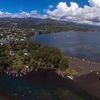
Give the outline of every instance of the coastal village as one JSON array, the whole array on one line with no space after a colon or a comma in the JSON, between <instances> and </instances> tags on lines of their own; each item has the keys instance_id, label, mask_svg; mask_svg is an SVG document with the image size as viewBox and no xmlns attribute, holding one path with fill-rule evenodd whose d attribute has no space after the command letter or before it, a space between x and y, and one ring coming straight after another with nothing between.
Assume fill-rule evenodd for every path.
<instances>
[{"instance_id":1,"label":"coastal village","mask_svg":"<svg viewBox=\"0 0 100 100\"><path fill-rule=\"evenodd\" d=\"M14 30L7 32L6 30L5 32L0 34L0 56L0 66L1 66L0 70L4 72L9 75L18 76L26 75L26 73L31 71L33 70L37 71L38 68L49 69L55 69L53 70L59 69L59 68L63 70L67 68L68 68L68 62L67 58L62 56L59 50L55 48L50 48L44 45L39 44L32 41L32 36L40 34L40 32L37 32L32 29L31 32L25 32L21 30L17 30L17 32L13 32ZM47 53L44 52L47 51ZM44 57L45 54L45 59Z\"/></svg>"},{"instance_id":2,"label":"coastal village","mask_svg":"<svg viewBox=\"0 0 100 100\"><path fill-rule=\"evenodd\" d=\"M18 56L18 52L17 54L16 50L12 49L11 46L12 44L16 49L20 49L21 43L22 45L24 42L25 40L26 42L27 36L28 35L30 34L27 34L24 32L20 30L16 30L18 31L15 33L8 31L4 31L4 33L1 33L0 36L0 47L5 47L3 46L7 47L8 50L7 53L10 58L14 58L15 59L14 57L16 56L17 57ZM9 72L9 69L4 71L9 75L12 74L16 76L18 76L17 72L15 71L17 70L13 70ZM23 68L22 73L25 74L27 73L25 72L29 70L29 66L27 65L26 64ZM25 48L21 51L21 49L20 52L24 52L23 53L25 57L26 55L26 58L29 54L26 48ZM14 62L17 64L21 62L20 61L22 59L16 58L17 60L18 61L20 62ZM22 74L18 74L21 76L22 76ZM18 66L23 67L21 65ZM18 34L19 31L20 34ZM1 68L2 70L2 67Z\"/></svg>"}]
</instances>

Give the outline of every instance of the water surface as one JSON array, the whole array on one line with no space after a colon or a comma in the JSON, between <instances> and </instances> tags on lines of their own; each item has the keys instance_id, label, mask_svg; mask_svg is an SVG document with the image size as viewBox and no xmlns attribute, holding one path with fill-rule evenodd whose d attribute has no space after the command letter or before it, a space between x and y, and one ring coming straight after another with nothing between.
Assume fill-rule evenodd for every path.
<instances>
[{"instance_id":1,"label":"water surface","mask_svg":"<svg viewBox=\"0 0 100 100\"><path fill-rule=\"evenodd\" d=\"M76 93L75 91L71 89L67 83L63 83L64 81L61 77L57 76L54 72L44 72L40 71L42 72L32 72L28 74L25 76L20 77L16 77L2 73L0 75L0 100L68 100L66 99L71 100L87 100L85 99L81 95ZM59 84L59 87L58 85L56 86L55 84ZM65 84L64 86L61 84ZM10 98L11 96L13 99ZM10 99L8 99L9 96Z\"/></svg>"},{"instance_id":2,"label":"water surface","mask_svg":"<svg viewBox=\"0 0 100 100\"><path fill-rule=\"evenodd\" d=\"M56 33L46 34L33 36L33 40L47 45L51 47L55 47L60 49L61 50L63 54L70 56L79 57L79 58L83 58L91 60L100 61L100 32L60 32Z\"/></svg>"}]
</instances>

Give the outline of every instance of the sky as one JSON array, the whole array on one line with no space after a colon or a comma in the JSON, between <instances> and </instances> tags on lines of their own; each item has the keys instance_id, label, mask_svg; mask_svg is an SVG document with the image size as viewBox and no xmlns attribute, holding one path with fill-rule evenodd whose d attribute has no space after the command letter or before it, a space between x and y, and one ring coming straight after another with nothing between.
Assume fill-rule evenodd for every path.
<instances>
[{"instance_id":1,"label":"sky","mask_svg":"<svg viewBox=\"0 0 100 100\"><path fill-rule=\"evenodd\" d=\"M74 22L81 23L89 24L98 25L100 26L100 0L0 0L0 17L12 17L12 18L16 17L20 18L35 17L41 18L46 19L44 18L49 18L57 20L61 20Z\"/></svg>"},{"instance_id":2,"label":"sky","mask_svg":"<svg viewBox=\"0 0 100 100\"><path fill-rule=\"evenodd\" d=\"M77 2L80 6L84 6L85 4L89 5L88 4L87 0L0 0L0 8L2 11L11 12L17 12L21 10L25 11L29 11L36 10L40 11L40 13L43 13L43 9L44 10L48 8L48 6L52 5L55 6L60 2L66 2L69 6L70 2Z\"/></svg>"}]
</instances>

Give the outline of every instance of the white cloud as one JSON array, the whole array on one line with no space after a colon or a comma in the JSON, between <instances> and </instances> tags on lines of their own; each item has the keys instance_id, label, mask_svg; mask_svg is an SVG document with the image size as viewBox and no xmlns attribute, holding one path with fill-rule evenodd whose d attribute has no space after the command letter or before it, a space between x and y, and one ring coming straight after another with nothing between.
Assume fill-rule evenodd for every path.
<instances>
[{"instance_id":1,"label":"white cloud","mask_svg":"<svg viewBox=\"0 0 100 100\"><path fill-rule=\"evenodd\" d=\"M25 18L29 17L42 18L46 18L46 15L40 15L37 10L34 10L30 12L21 11L17 13L13 13L5 12L0 11L0 18L5 17L18 18Z\"/></svg>"},{"instance_id":2,"label":"white cloud","mask_svg":"<svg viewBox=\"0 0 100 100\"><path fill-rule=\"evenodd\" d=\"M100 0L89 0L89 3L92 5L90 6L95 6L100 7Z\"/></svg>"},{"instance_id":3,"label":"white cloud","mask_svg":"<svg viewBox=\"0 0 100 100\"><path fill-rule=\"evenodd\" d=\"M55 6L51 5L50 4L49 9L51 9Z\"/></svg>"},{"instance_id":4,"label":"white cloud","mask_svg":"<svg viewBox=\"0 0 100 100\"><path fill-rule=\"evenodd\" d=\"M41 18L45 19L43 18L49 18L47 17L58 20L70 21L80 23L84 23L88 24L99 25L100 27L100 0L88 0L88 2L89 2L91 6L84 5L86 6L82 7L78 7L80 6L75 2L70 2L70 6L68 6L66 2L61 2L57 5L55 9L54 10L54 6L52 5L51 5L46 9L48 10L44 10L46 13L46 15L40 15L38 11L36 10L32 10L34 11L28 12L22 11L15 13L4 12L0 11L0 17L7 17L16 18L14 17L21 18L25 18L30 17Z\"/></svg>"},{"instance_id":5,"label":"white cloud","mask_svg":"<svg viewBox=\"0 0 100 100\"><path fill-rule=\"evenodd\" d=\"M4 12L0 11L0 17L8 17L12 14L11 13L7 12Z\"/></svg>"},{"instance_id":6,"label":"white cloud","mask_svg":"<svg viewBox=\"0 0 100 100\"><path fill-rule=\"evenodd\" d=\"M78 6L80 5L76 4L78 3L72 2L70 4L70 6L68 6L66 2L60 2L56 7L54 10L47 9L46 12L49 17L55 19L60 20L71 21L79 23L84 23L89 24L100 25L100 0L89 0L89 2L91 6L90 6L85 5L83 8Z\"/></svg>"}]
</instances>

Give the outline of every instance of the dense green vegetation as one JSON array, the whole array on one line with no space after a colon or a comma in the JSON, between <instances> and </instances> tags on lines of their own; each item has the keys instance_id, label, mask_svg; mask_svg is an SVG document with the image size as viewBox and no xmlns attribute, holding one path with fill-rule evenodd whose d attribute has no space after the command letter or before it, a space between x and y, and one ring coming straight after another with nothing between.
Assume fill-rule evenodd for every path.
<instances>
[{"instance_id":1,"label":"dense green vegetation","mask_svg":"<svg viewBox=\"0 0 100 100\"><path fill-rule=\"evenodd\" d=\"M27 40L23 42L14 42L14 41L10 43L6 44L0 46L0 65L2 69L17 70L24 70L22 69L26 70L27 68L31 69L46 68L60 68L62 70L66 69L67 67L68 69L68 62L67 58L63 57L59 49L55 48L49 48L48 46L42 45L38 43L34 42L33 41L28 39L29 40Z\"/></svg>"},{"instance_id":2,"label":"dense green vegetation","mask_svg":"<svg viewBox=\"0 0 100 100\"><path fill-rule=\"evenodd\" d=\"M35 70L39 68L47 68L60 69L61 71L65 71L68 67L68 60L64 55L63 57L59 49L55 48L49 48L48 46L39 44L39 43L34 42L30 39L29 38L34 35L47 33L51 32L70 31L88 31L92 30L88 27L85 27L74 23L59 21L57 21L49 19L45 19L29 18L26 19L22 18L23 19L15 18L1 18L0 21L0 68L3 70L7 69L8 70L17 70L19 71ZM10 41L6 43L2 43L6 41Z\"/></svg>"}]
</instances>

